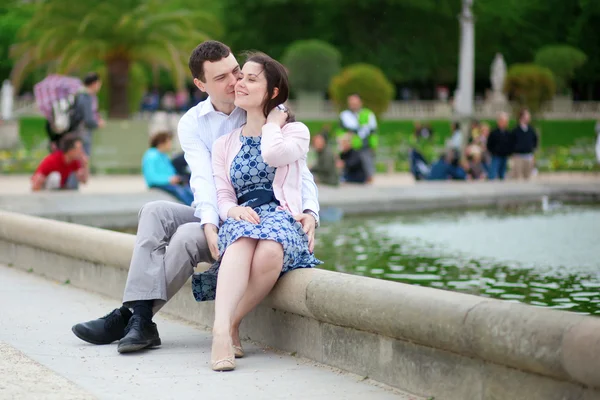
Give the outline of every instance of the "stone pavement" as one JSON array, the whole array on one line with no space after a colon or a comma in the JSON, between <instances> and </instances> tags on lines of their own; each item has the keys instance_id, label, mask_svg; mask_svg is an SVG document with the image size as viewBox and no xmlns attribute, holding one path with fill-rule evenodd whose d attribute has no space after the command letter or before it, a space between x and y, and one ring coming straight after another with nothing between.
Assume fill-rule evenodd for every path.
<instances>
[{"instance_id":1,"label":"stone pavement","mask_svg":"<svg viewBox=\"0 0 600 400\"><path fill-rule=\"evenodd\" d=\"M373 185L342 185L336 188L319 186L319 199L322 210L321 215L324 222L338 220L342 215L393 212L406 212L481 206L485 207L524 202L541 202L545 195L565 201L600 201L600 174L556 174L542 175L529 182L504 181L486 182L430 181L417 183L407 174L378 175ZM28 176L0 176L0 209L99 227L120 229L136 227L138 212L143 205L154 200L164 200L175 201L171 196L157 190L147 190L140 176L94 176L90 183L77 192L46 192L30 193L28 187Z\"/></svg>"},{"instance_id":2,"label":"stone pavement","mask_svg":"<svg viewBox=\"0 0 600 400\"><path fill-rule=\"evenodd\" d=\"M179 320L156 317L163 344L160 348L129 355L118 355L116 345L96 346L82 342L73 335L70 328L75 323L102 315L116 306L115 301L71 287L67 284L50 281L15 269L0 265L0 350L0 399L194 399L328 399L364 399L375 400L392 399L419 400L423 398L401 393L368 379L320 365L311 361L260 348L250 343L244 343L248 356L238 362L238 370L228 373L216 373L209 369L211 337L209 333Z\"/></svg>"},{"instance_id":3,"label":"stone pavement","mask_svg":"<svg viewBox=\"0 0 600 400\"><path fill-rule=\"evenodd\" d=\"M141 175L99 175L97 176L92 176L89 183L81 186L80 193L89 194L143 193L148 191ZM547 174L542 174L534 178L531 182L539 183L595 182L600 184L600 173L551 173ZM0 175L0 195L14 195L31 193L29 183L30 176L26 175ZM383 188L422 185L423 182L417 184L409 173L397 173L395 174L378 174L372 186L358 186L361 187L379 187ZM434 182L440 184L459 184L462 182ZM346 185L350 187L355 187L358 185ZM482 183L480 182L466 182L469 183ZM427 182L424 184L429 184L433 182Z\"/></svg>"}]
</instances>

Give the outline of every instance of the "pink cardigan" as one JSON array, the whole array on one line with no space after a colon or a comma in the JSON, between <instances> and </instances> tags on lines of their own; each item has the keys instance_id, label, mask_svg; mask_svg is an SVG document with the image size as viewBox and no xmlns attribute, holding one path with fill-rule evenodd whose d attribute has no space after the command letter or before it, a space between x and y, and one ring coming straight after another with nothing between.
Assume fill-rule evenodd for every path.
<instances>
[{"instance_id":1,"label":"pink cardigan","mask_svg":"<svg viewBox=\"0 0 600 400\"><path fill-rule=\"evenodd\" d=\"M310 138L309 130L303 123L293 122L286 125L282 128L273 123L265 124L262 129L261 152L263 159L268 165L276 168L273 187L275 197L280 203L281 207L294 215L302 213L302 171L306 164L306 156L309 150ZM221 137L214 142L212 150L212 165L217 194L218 211L221 219L225 222L230 209L238 205L236 194L231 181L230 170L233 160L243 146L240 139L241 127L230 133Z\"/></svg>"}]
</instances>

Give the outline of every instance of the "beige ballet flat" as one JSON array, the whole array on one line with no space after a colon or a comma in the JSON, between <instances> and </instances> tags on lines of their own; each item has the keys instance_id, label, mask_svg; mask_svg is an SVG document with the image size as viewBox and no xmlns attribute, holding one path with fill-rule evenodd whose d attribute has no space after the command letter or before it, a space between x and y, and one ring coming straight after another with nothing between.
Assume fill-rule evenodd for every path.
<instances>
[{"instance_id":1,"label":"beige ballet flat","mask_svg":"<svg viewBox=\"0 0 600 400\"><path fill-rule=\"evenodd\" d=\"M236 366L235 363L234 357L229 357L224 359L216 361L211 361L211 366L212 370L219 372L230 371L234 370Z\"/></svg>"},{"instance_id":2,"label":"beige ballet flat","mask_svg":"<svg viewBox=\"0 0 600 400\"><path fill-rule=\"evenodd\" d=\"M243 358L245 355L245 353L242 347L243 346L237 346L233 345L234 352L235 358Z\"/></svg>"}]
</instances>

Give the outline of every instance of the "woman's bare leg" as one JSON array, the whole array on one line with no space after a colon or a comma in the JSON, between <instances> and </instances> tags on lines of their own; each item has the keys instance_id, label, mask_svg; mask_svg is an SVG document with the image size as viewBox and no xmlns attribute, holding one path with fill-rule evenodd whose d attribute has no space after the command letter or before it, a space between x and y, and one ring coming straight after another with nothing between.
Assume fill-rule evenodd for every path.
<instances>
[{"instance_id":1,"label":"woman's bare leg","mask_svg":"<svg viewBox=\"0 0 600 400\"><path fill-rule=\"evenodd\" d=\"M215 304L215 317L213 329L212 361L222 360L233 355L233 351L230 334L235 312L241 299L244 295L248 285L252 261L257 244L257 240L248 238L240 238L228 247L223 255L218 274Z\"/></svg>"},{"instance_id":2,"label":"woman's bare leg","mask_svg":"<svg viewBox=\"0 0 600 400\"><path fill-rule=\"evenodd\" d=\"M283 265L283 249L282 245L274 241L268 240L260 240L256 246L250 269L250 274L247 288L235 311L232 326L231 333L233 341L233 345L240 346L239 331L239 326L243 318L263 300L269 293L276 283L281 273Z\"/></svg>"}]
</instances>

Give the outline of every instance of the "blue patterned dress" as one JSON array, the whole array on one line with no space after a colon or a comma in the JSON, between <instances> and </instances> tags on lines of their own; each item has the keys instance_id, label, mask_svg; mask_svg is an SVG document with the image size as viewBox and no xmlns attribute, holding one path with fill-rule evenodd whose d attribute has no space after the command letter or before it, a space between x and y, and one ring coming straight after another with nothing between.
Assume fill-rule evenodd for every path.
<instances>
[{"instance_id":1,"label":"blue patterned dress","mask_svg":"<svg viewBox=\"0 0 600 400\"><path fill-rule=\"evenodd\" d=\"M300 223L296 221L289 212L282 209L275 200L254 208L260 217L260 224L254 224L245 220L238 221L228 217L219 230L219 250L222 257L227 247L240 238L244 237L262 240L270 240L278 242L283 246L284 256L281 275L296 268L310 268L322 263L308 250L308 237L304 232ZM230 168L230 177L238 199L250 192L257 191L273 191L272 185L276 169L266 164L263 160L260 147L261 137L250 137L239 135L243 145L234 159ZM220 261L216 261L206 272L193 275L192 284L193 293L196 301L207 301L215 299L217 277ZM239 205L245 206L248 202Z\"/></svg>"}]
</instances>

